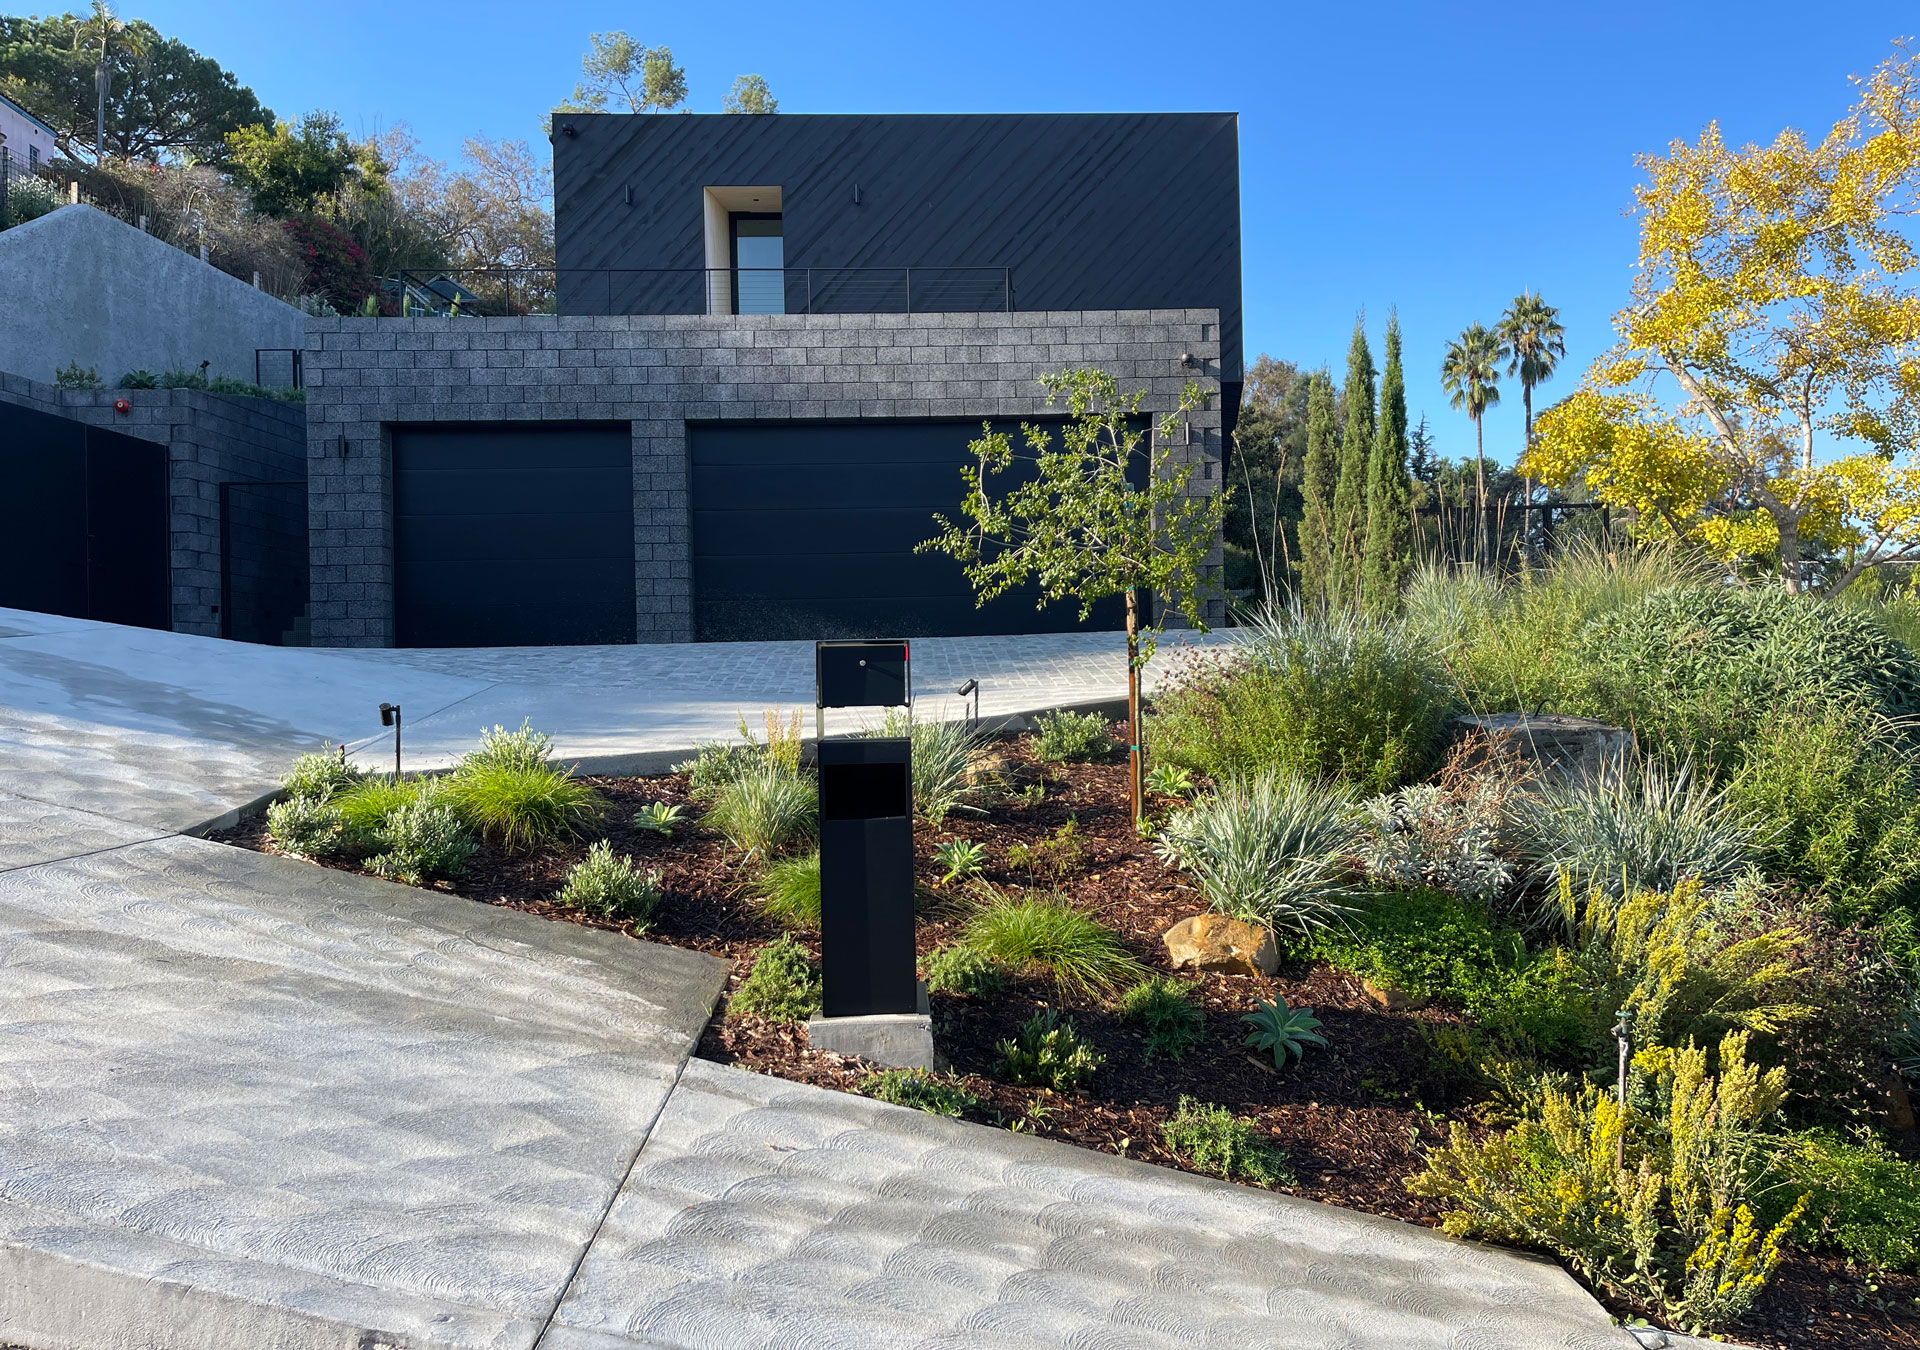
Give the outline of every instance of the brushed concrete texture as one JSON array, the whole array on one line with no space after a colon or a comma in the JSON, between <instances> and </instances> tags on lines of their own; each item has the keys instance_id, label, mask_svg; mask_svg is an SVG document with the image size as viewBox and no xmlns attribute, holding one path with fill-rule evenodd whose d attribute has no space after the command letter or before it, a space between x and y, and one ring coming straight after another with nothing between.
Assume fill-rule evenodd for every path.
<instances>
[{"instance_id":1,"label":"brushed concrete texture","mask_svg":"<svg viewBox=\"0 0 1920 1350\"><path fill-rule=\"evenodd\" d=\"M1633 1343L1567 1275L1551 1263L1441 1237L1410 1225L1208 1180L698 1061L689 1064L560 1308L541 1350L605 1350L635 1344L681 1347L1028 1347L1269 1346L1297 1350L1461 1350L1619 1350Z\"/></svg>"},{"instance_id":2,"label":"brushed concrete texture","mask_svg":"<svg viewBox=\"0 0 1920 1350\"><path fill-rule=\"evenodd\" d=\"M180 836L0 872L0 1266L0 1340L70 1350L149 1346L532 1346L568 1280L718 997L726 967L712 958ZM0 820L15 821L29 804L0 801ZM82 822L73 822L73 843L93 843Z\"/></svg>"},{"instance_id":3,"label":"brushed concrete texture","mask_svg":"<svg viewBox=\"0 0 1920 1350\"><path fill-rule=\"evenodd\" d=\"M196 369L208 361L208 373L252 381L255 348L299 349L305 344L305 315L288 304L88 205L71 205L0 233L0 369L46 382L69 361L93 369L111 386L130 370Z\"/></svg>"}]
</instances>

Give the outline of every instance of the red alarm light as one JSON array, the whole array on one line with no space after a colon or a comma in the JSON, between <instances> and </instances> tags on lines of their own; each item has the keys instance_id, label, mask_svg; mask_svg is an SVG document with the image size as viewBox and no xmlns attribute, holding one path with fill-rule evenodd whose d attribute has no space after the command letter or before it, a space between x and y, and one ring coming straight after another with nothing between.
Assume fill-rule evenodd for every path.
<instances>
[{"instance_id":1,"label":"red alarm light","mask_svg":"<svg viewBox=\"0 0 1920 1350\"><path fill-rule=\"evenodd\" d=\"M130 412L131 404L129 400L123 397L115 399L113 406L116 413L123 414Z\"/></svg>"}]
</instances>

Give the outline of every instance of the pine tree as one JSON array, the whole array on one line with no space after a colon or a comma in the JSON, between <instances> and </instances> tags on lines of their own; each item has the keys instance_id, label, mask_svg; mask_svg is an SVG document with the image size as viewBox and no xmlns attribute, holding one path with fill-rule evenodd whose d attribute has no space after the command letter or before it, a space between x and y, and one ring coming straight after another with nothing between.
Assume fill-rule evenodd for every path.
<instances>
[{"instance_id":1,"label":"pine tree","mask_svg":"<svg viewBox=\"0 0 1920 1350\"><path fill-rule=\"evenodd\" d=\"M1385 341L1385 366L1379 393L1379 415L1368 472L1368 518L1363 567L1362 600L1370 611L1395 609L1411 563L1413 526L1411 485L1407 467L1407 418L1401 336L1396 315L1390 315Z\"/></svg>"},{"instance_id":2,"label":"pine tree","mask_svg":"<svg viewBox=\"0 0 1920 1350\"><path fill-rule=\"evenodd\" d=\"M1329 590L1330 603L1336 606L1354 605L1359 599L1362 554L1367 526L1367 470L1374 439L1375 370L1364 331L1364 313L1356 323L1350 347L1345 397L1346 421L1341 443L1339 477L1334 496L1332 516L1332 563Z\"/></svg>"},{"instance_id":3,"label":"pine tree","mask_svg":"<svg viewBox=\"0 0 1920 1350\"><path fill-rule=\"evenodd\" d=\"M1436 482L1440 465L1434 453L1434 440L1427 417L1423 412L1421 420L1408 435L1409 467L1411 475L1416 481L1431 486Z\"/></svg>"},{"instance_id":4,"label":"pine tree","mask_svg":"<svg viewBox=\"0 0 1920 1350\"><path fill-rule=\"evenodd\" d=\"M1333 500L1339 472L1339 454L1336 430L1335 393L1329 373L1323 368L1311 377L1308 395L1308 427L1302 486L1303 512L1298 530L1300 591L1303 604L1323 609L1330 603Z\"/></svg>"}]
</instances>

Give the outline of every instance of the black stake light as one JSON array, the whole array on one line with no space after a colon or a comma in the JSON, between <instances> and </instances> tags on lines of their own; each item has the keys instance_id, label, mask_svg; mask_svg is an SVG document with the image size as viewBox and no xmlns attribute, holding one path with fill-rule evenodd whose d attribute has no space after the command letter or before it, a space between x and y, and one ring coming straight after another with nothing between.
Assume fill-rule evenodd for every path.
<instances>
[{"instance_id":1,"label":"black stake light","mask_svg":"<svg viewBox=\"0 0 1920 1350\"><path fill-rule=\"evenodd\" d=\"M970 726L977 726L979 719L979 682L974 678L970 678L955 691L957 696L964 698L971 695L973 700L970 722Z\"/></svg>"},{"instance_id":2,"label":"black stake light","mask_svg":"<svg viewBox=\"0 0 1920 1350\"><path fill-rule=\"evenodd\" d=\"M395 783L399 782L401 775L401 746L402 728L401 707L397 704L382 702L379 707L383 727L389 726L394 729Z\"/></svg>"}]
</instances>

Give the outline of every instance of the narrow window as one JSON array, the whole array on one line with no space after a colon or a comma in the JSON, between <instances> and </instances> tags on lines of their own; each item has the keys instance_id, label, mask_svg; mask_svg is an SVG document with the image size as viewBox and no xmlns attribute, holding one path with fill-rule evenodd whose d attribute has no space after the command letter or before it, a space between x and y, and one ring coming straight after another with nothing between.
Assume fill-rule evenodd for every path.
<instances>
[{"instance_id":1,"label":"narrow window","mask_svg":"<svg viewBox=\"0 0 1920 1350\"><path fill-rule=\"evenodd\" d=\"M31 171L37 170L39 155L39 148L35 145L29 145L29 159L28 166Z\"/></svg>"},{"instance_id":2,"label":"narrow window","mask_svg":"<svg viewBox=\"0 0 1920 1350\"><path fill-rule=\"evenodd\" d=\"M782 216L776 213L734 212L731 217L734 312L741 314L780 314L786 312Z\"/></svg>"}]
</instances>

